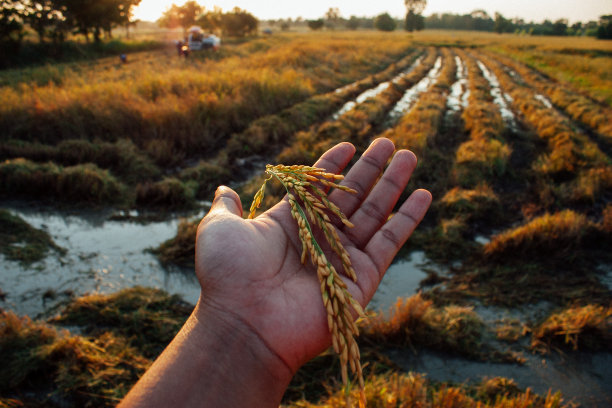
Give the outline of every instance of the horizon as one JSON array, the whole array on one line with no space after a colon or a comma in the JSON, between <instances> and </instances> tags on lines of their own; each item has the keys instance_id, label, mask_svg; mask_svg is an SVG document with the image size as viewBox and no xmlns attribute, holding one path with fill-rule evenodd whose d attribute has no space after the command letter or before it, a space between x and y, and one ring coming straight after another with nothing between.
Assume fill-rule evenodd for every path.
<instances>
[{"instance_id":1,"label":"horizon","mask_svg":"<svg viewBox=\"0 0 612 408\"><path fill-rule=\"evenodd\" d=\"M541 0L537 2L530 0L518 0L510 4L503 0L468 0L460 2L445 0L429 0L422 15L429 16L435 13L468 14L475 10L483 9L492 17L498 12L508 19L521 18L527 22L542 22L546 20L554 21L566 18L570 24L577 22L597 21L601 15L612 14L612 3L608 0L565 1ZM321 18L330 7L338 8L342 17L347 18L353 15L360 17L372 17L386 12L396 18L404 18L405 10L404 2L397 0L383 0L373 3L368 3L340 0L333 3L317 0L306 3L283 0L269 0L265 4L254 0L215 0L213 4L206 4L202 1L197 1L209 11L218 5L225 11L238 7L251 13L260 20L296 18L311 19ZM182 4L187 0L143 0L134 11L134 17L144 21L156 21L171 4Z\"/></svg>"}]
</instances>

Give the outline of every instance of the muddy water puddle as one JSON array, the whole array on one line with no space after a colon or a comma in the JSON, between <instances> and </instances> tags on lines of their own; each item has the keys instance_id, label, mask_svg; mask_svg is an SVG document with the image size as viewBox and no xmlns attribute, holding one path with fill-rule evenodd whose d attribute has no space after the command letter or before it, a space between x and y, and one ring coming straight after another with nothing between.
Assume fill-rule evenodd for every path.
<instances>
[{"instance_id":1,"label":"muddy water puddle","mask_svg":"<svg viewBox=\"0 0 612 408\"><path fill-rule=\"evenodd\" d=\"M420 81L405 92L401 99L400 99L389 113L386 122L387 126L393 126L401 116L408 112L415 102L420 94L428 90L430 86L434 83L439 76L442 64L442 58L438 57L434 65L427 75L420 80Z\"/></svg>"},{"instance_id":2,"label":"muddy water puddle","mask_svg":"<svg viewBox=\"0 0 612 408\"><path fill-rule=\"evenodd\" d=\"M425 372L430 380L461 384L476 383L486 378L499 377L512 378L522 390L528 388L541 395L546 395L549 390L562 392L564 400L579 403L582 408L600 408L612 406L612 388L608 380L612 377L612 353L551 354L545 357L529 354L525 355L527 360L524 365L493 363L468 360L454 356L419 349L417 354L410 350L390 350L389 357L407 371Z\"/></svg>"},{"instance_id":3,"label":"muddy water puddle","mask_svg":"<svg viewBox=\"0 0 612 408\"><path fill-rule=\"evenodd\" d=\"M84 213L68 214L19 208L6 208L34 227L45 230L51 235L57 244L67 250L65 256L52 252L42 261L26 267L0 256L0 287L6 296L0 307L13 310L20 315L42 316L60 302L88 293L112 293L125 288L139 285L158 288L181 296L185 301L195 304L199 295L199 285L192 270L169 270L160 265L155 256L147 251L175 235L179 219L175 217L167 220L142 222L134 220L111 220L108 213ZM406 370L424 372L431 380L461 383L480 380L485 377L502 376L514 379L520 387L529 388L544 395L549 389L562 391L566 399L573 399L587 407L608 406L612 393L605 380L612 377L612 353L538 356L525 351L527 362L524 366L471 361L459 357L421 350L417 354L410 348L390 351L390 357ZM419 289L431 269L440 274L446 273L443 269L429 261L422 251L414 251L390 266L368 308L387 314L398 298L412 297ZM542 319L550 305L535 306L527 310L507 309L478 305L475 310L491 328L500 320L515 319L525 322Z\"/></svg>"},{"instance_id":4,"label":"muddy water puddle","mask_svg":"<svg viewBox=\"0 0 612 408\"><path fill-rule=\"evenodd\" d=\"M113 221L108 219L108 214L85 213L73 214L64 214L8 208L12 213L21 217L33 227L47 231L58 245L66 249L66 254L61 256L51 251L45 259L29 266L24 266L0 256L0 275L1 289L6 295L5 301L0 303L0 307L11 309L18 313L35 317L67 298L90 293L112 293L121 289L138 285L163 289L172 294L179 294L188 302L195 304L199 295L199 287L193 271L175 269L171 271L164 268L148 250L173 237L176 233L179 219L142 223L134 221Z\"/></svg>"},{"instance_id":5,"label":"muddy water puddle","mask_svg":"<svg viewBox=\"0 0 612 408\"><path fill-rule=\"evenodd\" d=\"M481 61L477 61L477 65L478 65L485 78L489 83L494 103L498 105L502 117L511 129L516 130L517 128L516 119L514 114L508 105L514 101L511 96L501 90L499 81L495 74L488 69Z\"/></svg>"},{"instance_id":6,"label":"muddy water puddle","mask_svg":"<svg viewBox=\"0 0 612 408\"><path fill-rule=\"evenodd\" d=\"M385 313L387 313L396 302L398 298L406 298L416 294L420 286L420 282L428 276L424 268L431 267L423 251L415 251L410 254L408 258L398 260L389 267L368 307L370 309Z\"/></svg>"},{"instance_id":7,"label":"muddy water puddle","mask_svg":"<svg viewBox=\"0 0 612 408\"><path fill-rule=\"evenodd\" d=\"M398 75L390 81L383 82L373 88L366 90L355 98L355 100L345 103L337 112L332 115L332 119L336 120L351 110L356 106L364 102L368 99L375 97L384 91L393 83L398 83L403 78L410 73L421 63L423 58L419 57L410 67Z\"/></svg>"},{"instance_id":8,"label":"muddy water puddle","mask_svg":"<svg viewBox=\"0 0 612 408\"><path fill-rule=\"evenodd\" d=\"M467 80L467 68L459 57L455 55L456 71L457 80L451 85L451 90L447 98L447 103L448 113L453 112L459 112L468 106L469 92Z\"/></svg>"}]
</instances>

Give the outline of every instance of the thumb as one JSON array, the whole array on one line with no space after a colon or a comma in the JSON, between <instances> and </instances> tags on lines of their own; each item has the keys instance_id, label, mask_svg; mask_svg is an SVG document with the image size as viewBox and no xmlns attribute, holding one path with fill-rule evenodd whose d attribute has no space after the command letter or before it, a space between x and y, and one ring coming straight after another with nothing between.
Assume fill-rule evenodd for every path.
<instances>
[{"instance_id":1,"label":"thumb","mask_svg":"<svg viewBox=\"0 0 612 408\"><path fill-rule=\"evenodd\" d=\"M236 192L230 188L226 186L219 186L216 191L214 199L211 207L209 213L218 212L228 212L237 216L242 217L243 211L241 202L240 198Z\"/></svg>"}]
</instances>

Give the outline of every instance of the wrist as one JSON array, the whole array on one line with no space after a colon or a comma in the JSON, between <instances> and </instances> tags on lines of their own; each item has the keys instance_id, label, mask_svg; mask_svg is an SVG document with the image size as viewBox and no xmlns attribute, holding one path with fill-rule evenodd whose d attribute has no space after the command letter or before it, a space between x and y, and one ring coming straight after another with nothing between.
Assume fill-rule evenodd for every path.
<instances>
[{"instance_id":1,"label":"wrist","mask_svg":"<svg viewBox=\"0 0 612 408\"><path fill-rule=\"evenodd\" d=\"M193 312L178 334L120 404L120 408L145 407L149 408L162 407L213 407L218 408L245 407L278 408L283 395L292 377L293 373L280 357L273 352L254 330L236 316L205 304L200 300Z\"/></svg>"},{"instance_id":2,"label":"wrist","mask_svg":"<svg viewBox=\"0 0 612 408\"><path fill-rule=\"evenodd\" d=\"M199 354L201 369L207 372L207 381L200 385L210 391L206 393L207 404L199 403L203 406L228 407L248 407L257 402L258 406L277 408L294 373L280 356L275 352L249 323L236 314L200 300L190 318L192 327L190 337L194 339L193 352Z\"/></svg>"}]
</instances>

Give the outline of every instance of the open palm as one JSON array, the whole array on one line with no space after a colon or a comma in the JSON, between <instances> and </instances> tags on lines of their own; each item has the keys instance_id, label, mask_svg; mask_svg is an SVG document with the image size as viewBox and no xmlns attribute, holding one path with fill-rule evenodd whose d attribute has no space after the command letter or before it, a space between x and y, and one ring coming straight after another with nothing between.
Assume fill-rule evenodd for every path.
<instances>
[{"instance_id":1,"label":"open palm","mask_svg":"<svg viewBox=\"0 0 612 408\"><path fill-rule=\"evenodd\" d=\"M217 192L212 208L198 228L196 251L196 271L202 287L201 306L219 313L230 324L253 332L293 373L301 365L331 345L325 309L322 304L319 282L312 264L301 265L300 258L302 249L295 220L291 217L289 204L286 199L253 220L242 219L242 207L237 194L227 187L221 187ZM415 190L392 218L388 218L416 165L416 157L409 151L397 151L382 177L381 173L394 151L393 143L386 139L377 139L350 170L342 183L358 191L357 195L334 189L329 197L346 215L356 227L348 228L340 223L337 227L343 244L350 256L358 278L357 284L345 278L352 296L363 306L369 302L394 256L423 217L431 201L431 195L425 190ZM354 155L355 148L347 143L341 143L325 153L315 165L333 173L341 173Z\"/></svg>"}]
</instances>

